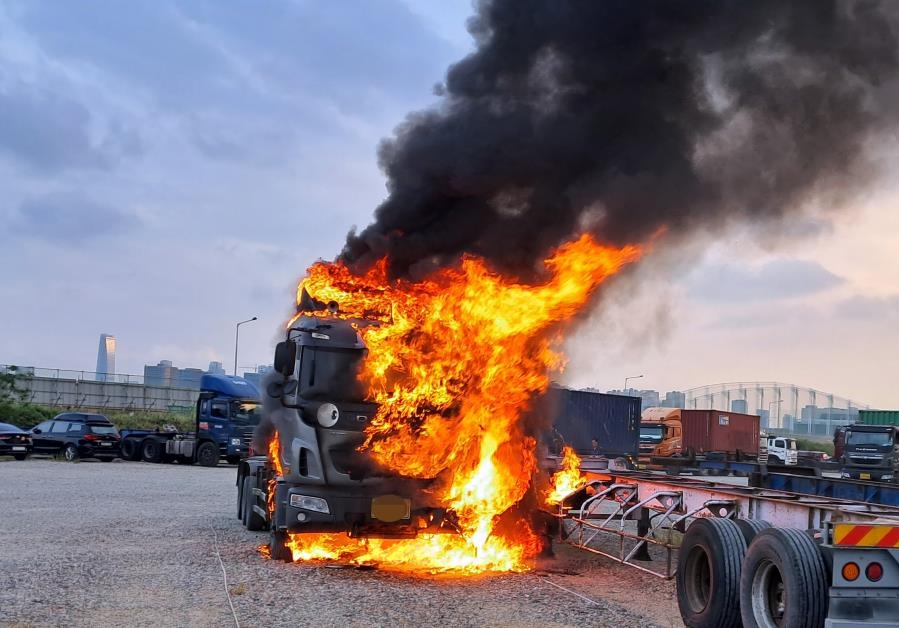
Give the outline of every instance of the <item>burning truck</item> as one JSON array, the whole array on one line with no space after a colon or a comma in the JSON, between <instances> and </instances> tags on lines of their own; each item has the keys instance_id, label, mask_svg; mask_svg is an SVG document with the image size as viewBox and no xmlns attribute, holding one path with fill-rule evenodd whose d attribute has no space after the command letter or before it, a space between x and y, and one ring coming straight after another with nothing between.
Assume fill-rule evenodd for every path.
<instances>
[{"instance_id":1,"label":"burning truck","mask_svg":"<svg viewBox=\"0 0 899 628\"><path fill-rule=\"evenodd\" d=\"M554 345L599 284L642 253L638 247L609 248L585 236L559 247L546 262L541 282L525 285L493 272L482 260L469 256L457 268L445 267L418 281L389 279L385 262L358 276L338 262L314 264L298 291L298 315L287 324L285 340L276 346L274 370L264 385L264 417L256 436L256 447L269 455L249 457L238 466L238 514L249 530L269 529L271 558L287 560L330 559L413 571L523 571L545 545L539 513L550 491L538 464L538 436L547 426L535 403L549 388L550 373L563 365Z\"/></svg>"}]
</instances>

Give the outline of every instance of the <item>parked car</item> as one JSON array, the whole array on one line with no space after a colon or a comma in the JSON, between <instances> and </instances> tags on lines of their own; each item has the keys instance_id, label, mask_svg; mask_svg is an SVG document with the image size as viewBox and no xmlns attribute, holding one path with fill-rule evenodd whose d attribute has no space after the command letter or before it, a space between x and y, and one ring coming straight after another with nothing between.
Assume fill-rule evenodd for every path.
<instances>
[{"instance_id":1,"label":"parked car","mask_svg":"<svg viewBox=\"0 0 899 628\"><path fill-rule=\"evenodd\" d=\"M59 415L32 428L31 433L34 453L62 454L66 460L73 461L81 457L93 457L108 462L119 456L121 439L115 426L104 415L87 413L67 412Z\"/></svg>"},{"instance_id":2,"label":"parked car","mask_svg":"<svg viewBox=\"0 0 899 628\"><path fill-rule=\"evenodd\" d=\"M0 455L11 455L17 460L23 460L32 452L32 440L29 434L16 426L6 423L0 423Z\"/></svg>"}]
</instances>

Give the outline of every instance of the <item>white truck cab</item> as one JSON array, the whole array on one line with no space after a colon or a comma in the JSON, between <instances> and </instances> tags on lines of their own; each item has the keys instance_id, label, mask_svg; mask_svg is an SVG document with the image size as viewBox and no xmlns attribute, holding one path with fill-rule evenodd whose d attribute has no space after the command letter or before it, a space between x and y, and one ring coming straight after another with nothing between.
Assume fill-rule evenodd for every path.
<instances>
[{"instance_id":1,"label":"white truck cab","mask_svg":"<svg viewBox=\"0 0 899 628\"><path fill-rule=\"evenodd\" d=\"M768 463L778 465L796 465L798 461L798 447L795 439L789 437L769 435L767 439L767 445Z\"/></svg>"}]
</instances>

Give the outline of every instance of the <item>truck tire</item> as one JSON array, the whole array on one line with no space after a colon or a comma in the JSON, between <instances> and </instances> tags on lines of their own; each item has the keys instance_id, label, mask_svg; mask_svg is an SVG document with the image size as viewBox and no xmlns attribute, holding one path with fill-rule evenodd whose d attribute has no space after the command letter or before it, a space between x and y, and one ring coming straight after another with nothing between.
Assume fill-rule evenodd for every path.
<instances>
[{"instance_id":1,"label":"truck tire","mask_svg":"<svg viewBox=\"0 0 899 628\"><path fill-rule=\"evenodd\" d=\"M699 518L688 527L681 546L676 576L677 600L683 622L689 628L738 628L740 624L740 577L744 554L746 550L745 540L736 523L730 520L719 518Z\"/></svg>"},{"instance_id":2,"label":"truck tire","mask_svg":"<svg viewBox=\"0 0 899 628\"><path fill-rule=\"evenodd\" d=\"M163 450L160 442L152 438L148 438L143 441L140 448L142 460L149 463L161 463L163 456Z\"/></svg>"},{"instance_id":3,"label":"truck tire","mask_svg":"<svg viewBox=\"0 0 899 628\"><path fill-rule=\"evenodd\" d=\"M121 457L126 460L131 461L136 461L140 460L142 454L141 449L137 440L133 438L126 438L121 441Z\"/></svg>"},{"instance_id":4,"label":"truck tire","mask_svg":"<svg viewBox=\"0 0 899 628\"><path fill-rule=\"evenodd\" d=\"M273 560L278 560L288 562L292 562L292 552L287 546L287 533L279 531L272 528L270 532L270 555Z\"/></svg>"},{"instance_id":5,"label":"truck tire","mask_svg":"<svg viewBox=\"0 0 899 628\"><path fill-rule=\"evenodd\" d=\"M743 625L747 628L764 628L775 625L781 628L816 628L824 625L828 605L826 576L824 560L815 542L802 530L776 528L772 527L759 532L746 552L740 584L740 598Z\"/></svg>"},{"instance_id":6,"label":"truck tire","mask_svg":"<svg viewBox=\"0 0 899 628\"><path fill-rule=\"evenodd\" d=\"M243 490L243 478L239 477L237 484L237 519L241 521L243 520L243 501L244 497Z\"/></svg>"},{"instance_id":7,"label":"truck tire","mask_svg":"<svg viewBox=\"0 0 899 628\"><path fill-rule=\"evenodd\" d=\"M737 519L735 522L744 538L747 547L750 545L755 537L760 531L771 527L770 523L764 520L746 519Z\"/></svg>"},{"instance_id":8,"label":"truck tire","mask_svg":"<svg viewBox=\"0 0 899 628\"><path fill-rule=\"evenodd\" d=\"M218 466L219 456L218 446L214 443L208 441L200 444L196 455L197 461L201 466L210 467Z\"/></svg>"},{"instance_id":9,"label":"truck tire","mask_svg":"<svg viewBox=\"0 0 899 628\"><path fill-rule=\"evenodd\" d=\"M248 476L244 478L243 489L244 496L243 509L243 522L247 530L254 531L260 531L264 529L266 523L265 519L256 512L253 507L257 502L256 496L253 492L253 477Z\"/></svg>"}]
</instances>

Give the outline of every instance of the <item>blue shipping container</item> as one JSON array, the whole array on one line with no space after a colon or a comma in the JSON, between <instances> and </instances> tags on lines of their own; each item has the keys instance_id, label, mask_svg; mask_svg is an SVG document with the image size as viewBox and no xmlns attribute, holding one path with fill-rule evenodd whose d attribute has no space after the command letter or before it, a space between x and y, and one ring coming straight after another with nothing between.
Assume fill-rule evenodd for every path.
<instances>
[{"instance_id":1,"label":"blue shipping container","mask_svg":"<svg viewBox=\"0 0 899 628\"><path fill-rule=\"evenodd\" d=\"M552 387L547 395L553 418L554 432L550 441L550 449L556 454L560 442L570 446L581 456L595 453L611 457L637 454L639 445L639 435L641 408L641 399L637 397L614 395ZM598 441L598 451L594 453L591 442L595 437Z\"/></svg>"}]
</instances>

